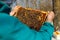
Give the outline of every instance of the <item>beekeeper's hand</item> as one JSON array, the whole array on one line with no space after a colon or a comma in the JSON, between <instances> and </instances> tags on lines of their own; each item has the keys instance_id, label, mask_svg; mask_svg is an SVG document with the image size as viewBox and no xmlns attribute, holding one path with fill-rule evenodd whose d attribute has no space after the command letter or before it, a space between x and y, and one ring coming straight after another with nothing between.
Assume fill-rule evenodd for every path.
<instances>
[{"instance_id":1,"label":"beekeeper's hand","mask_svg":"<svg viewBox=\"0 0 60 40\"><path fill-rule=\"evenodd\" d=\"M49 12L48 10L47 22L53 22L55 15L53 11Z\"/></svg>"},{"instance_id":2,"label":"beekeeper's hand","mask_svg":"<svg viewBox=\"0 0 60 40\"><path fill-rule=\"evenodd\" d=\"M21 6L16 6L16 8L15 6L11 12L10 11L10 16L16 16L18 11L20 7Z\"/></svg>"}]
</instances>

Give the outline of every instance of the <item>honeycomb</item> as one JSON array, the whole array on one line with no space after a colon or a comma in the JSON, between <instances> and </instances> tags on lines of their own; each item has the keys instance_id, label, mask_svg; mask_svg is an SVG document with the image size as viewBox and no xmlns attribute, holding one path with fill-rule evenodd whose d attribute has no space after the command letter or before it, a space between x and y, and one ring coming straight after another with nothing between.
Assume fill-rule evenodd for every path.
<instances>
[{"instance_id":1,"label":"honeycomb","mask_svg":"<svg viewBox=\"0 0 60 40\"><path fill-rule=\"evenodd\" d=\"M20 21L22 21L24 24L28 25L31 28L36 30L39 30L45 21L46 21L46 18L48 13L44 11L41 11L41 10L35 10L30 8L23 8L23 7L19 7L19 6L16 7L15 8L17 8L16 12L15 13L13 16L15 15L15 17L17 17ZM15 9L14 9L15 10ZM16 14L16 15L15 14Z\"/></svg>"}]
</instances>

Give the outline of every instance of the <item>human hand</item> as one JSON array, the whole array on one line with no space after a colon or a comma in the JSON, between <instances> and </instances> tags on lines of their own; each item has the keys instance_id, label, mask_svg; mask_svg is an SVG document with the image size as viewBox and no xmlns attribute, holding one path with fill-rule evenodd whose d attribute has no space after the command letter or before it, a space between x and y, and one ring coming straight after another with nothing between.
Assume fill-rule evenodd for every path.
<instances>
[{"instance_id":1,"label":"human hand","mask_svg":"<svg viewBox=\"0 0 60 40\"><path fill-rule=\"evenodd\" d=\"M53 11L49 12L48 10L47 22L53 22L53 20L55 16L54 12Z\"/></svg>"},{"instance_id":2,"label":"human hand","mask_svg":"<svg viewBox=\"0 0 60 40\"><path fill-rule=\"evenodd\" d=\"M10 12L10 16L16 16L17 13L20 7L21 6L18 6L14 7L14 9Z\"/></svg>"}]
</instances>

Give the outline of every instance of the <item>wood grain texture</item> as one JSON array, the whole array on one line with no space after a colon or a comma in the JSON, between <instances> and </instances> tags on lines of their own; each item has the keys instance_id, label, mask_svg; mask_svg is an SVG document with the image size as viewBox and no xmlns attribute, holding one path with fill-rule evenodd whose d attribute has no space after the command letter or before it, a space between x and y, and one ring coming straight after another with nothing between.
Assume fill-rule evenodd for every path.
<instances>
[{"instance_id":1,"label":"wood grain texture","mask_svg":"<svg viewBox=\"0 0 60 40\"><path fill-rule=\"evenodd\" d=\"M49 10L50 12L53 8L52 7L52 0L17 0L17 5L19 5L25 8L29 8L42 10L47 11Z\"/></svg>"},{"instance_id":2,"label":"wood grain texture","mask_svg":"<svg viewBox=\"0 0 60 40\"><path fill-rule=\"evenodd\" d=\"M54 7L55 17L54 22L55 28L56 30L60 29L60 0L54 0Z\"/></svg>"}]
</instances>

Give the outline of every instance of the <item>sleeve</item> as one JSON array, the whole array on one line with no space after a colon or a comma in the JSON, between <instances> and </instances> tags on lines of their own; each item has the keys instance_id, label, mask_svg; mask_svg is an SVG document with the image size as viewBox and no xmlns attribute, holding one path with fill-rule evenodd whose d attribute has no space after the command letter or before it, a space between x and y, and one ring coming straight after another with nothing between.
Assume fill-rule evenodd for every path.
<instances>
[{"instance_id":1,"label":"sleeve","mask_svg":"<svg viewBox=\"0 0 60 40\"><path fill-rule=\"evenodd\" d=\"M1 1L0 2L0 12L1 12L9 14L9 13L11 10L11 8L5 3Z\"/></svg>"},{"instance_id":2,"label":"sleeve","mask_svg":"<svg viewBox=\"0 0 60 40\"><path fill-rule=\"evenodd\" d=\"M53 24L49 22L45 22L42 26L40 30L39 30L41 34L42 35L44 40L51 40L54 30L54 25Z\"/></svg>"},{"instance_id":3,"label":"sleeve","mask_svg":"<svg viewBox=\"0 0 60 40\"><path fill-rule=\"evenodd\" d=\"M1 39L6 40L51 40L52 35L54 30L54 26L47 22L43 24L43 25L39 31L38 32L34 30L29 28L29 26L28 26L17 19L17 18L9 16L10 15L4 15L6 14L2 15L1 13L0 18L0 40L3 40Z\"/></svg>"},{"instance_id":4,"label":"sleeve","mask_svg":"<svg viewBox=\"0 0 60 40\"><path fill-rule=\"evenodd\" d=\"M16 25L16 27L14 31L11 33L15 36L13 37L16 38L18 40L18 39L21 40L51 40L54 29L54 26L52 25L50 25L52 24L48 22L44 23L40 30L38 32L34 30L29 28L28 26L24 24L20 21L21 22L18 21Z\"/></svg>"}]
</instances>

